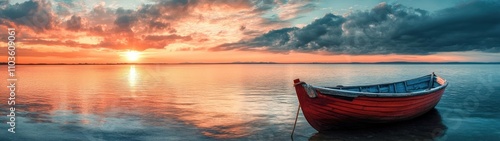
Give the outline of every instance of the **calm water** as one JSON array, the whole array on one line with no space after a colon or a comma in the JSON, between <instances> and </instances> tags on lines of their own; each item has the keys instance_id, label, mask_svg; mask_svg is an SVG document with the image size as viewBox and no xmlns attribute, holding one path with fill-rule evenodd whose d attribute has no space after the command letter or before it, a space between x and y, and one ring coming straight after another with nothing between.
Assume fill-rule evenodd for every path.
<instances>
[{"instance_id":1,"label":"calm water","mask_svg":"<svg viewBox=\"0 0 500 141\"><path fill-rule=\"evenodd\" d=\"M317 133L300 114L294 139L299 140L476 140L500 140L500 110L498 106L500 99L500 65L311 65L304 64L276 65L234 65L95 65L61 65L17 66L18 79L16 101L16 134L8 133L7 116L8 112L7 101L8 96L6 87L0 88L1 96L4 102L0 103L1 109L0 140L89 140L93 141L106 140L290 140L290 132L293 126L298 103L292 84L293 79L298 78L311 84L327 86L367 84L396 81L422 76L434 72L448 80L450 84L436 109L421 117L411 121L371 129ZM2 74L0 86L7 86L6 75ZM0 70L7 70L3 65Z\"/></svg>"}]
</instances>

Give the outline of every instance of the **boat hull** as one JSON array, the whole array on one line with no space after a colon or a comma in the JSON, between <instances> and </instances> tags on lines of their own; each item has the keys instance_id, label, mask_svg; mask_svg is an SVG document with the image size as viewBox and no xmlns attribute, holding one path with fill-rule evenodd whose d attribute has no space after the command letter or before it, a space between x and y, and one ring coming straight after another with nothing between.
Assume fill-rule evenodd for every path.
<instances>
[{"instance_id":1,"label":"boat hull","mask_svg":"<svg viewBox=\"0 0 500 141\"><path fill-rule=\"evenodd\" d=\"M299 82L295 82L295 87L298 99L304 115L309 124L318 131L323 131L336 129L355 128L362 128L378 124L394 122L411 119L419 116L429 111L435 107L439 101L445 89L444 87L441 89L424 94L406 97L373 97L361 96L350 99L324 94L319 91L316 91L317 97L312 98L308 96L306 89L303 84L301 85L299 80Z\"/></svg>"}]
</instances>

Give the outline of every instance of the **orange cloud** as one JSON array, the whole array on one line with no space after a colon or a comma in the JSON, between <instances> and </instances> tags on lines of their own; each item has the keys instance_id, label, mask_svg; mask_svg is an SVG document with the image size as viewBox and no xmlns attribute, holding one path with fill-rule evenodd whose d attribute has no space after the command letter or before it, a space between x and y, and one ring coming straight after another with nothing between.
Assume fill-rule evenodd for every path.
<instances>
[{"instance_id":1,"label":"orange cloud","mask_svg":"<svg viewBox=\"0 0 500 141\"><path fill-rule=\"evenodd\" d=\"M22 3L3 6L0 10L0 29L16 28L16 43L21 54L25 55L21 62L27 63L32 62L54 63L63 62L95 62L99 63L108 62L121 62L126 61L119 56L120 52L131 50L142 51L144 56L140 62L168 62L172 63L189 62L234 62L238 61L309 62L360 62L383 61L450 61L463 60L467 58L474 60L461 54L444 54L453 59L440 58L441 53L430 55L393 55L386 53L388 55L361 55L355 56L324 53L324 48L319 47L314 51L302 53L298 50L290 51L283 48L287 54L275 54L282 51L281 46L275 46L274 37L268 36L275 32L290 29L298 33L286 32L278 32L279 39L293 36L308 39L310 30L301 30L305 28L315 29L323 24L309 25L299 28L291 27L290 21L298 17L302 13L314 10L314 1L271 1L221 0L211 1L207 0L193 1L155 1L150 4L144 4L138 5L131 9L126 9L103 3L88 7L85 2L58 2L43 0L31 0ZM6 41L7 33L0 33L0 38L2 42ZM275 42L283 44L295 42ZM335 40L332 35L328 40ZM247 41L261 41L249 43ZM346 48L354 49L355 46ZM317 39L325 39L325 36ZM297 42L297 46L303 43Z\"/></svg>"}]
</instances>

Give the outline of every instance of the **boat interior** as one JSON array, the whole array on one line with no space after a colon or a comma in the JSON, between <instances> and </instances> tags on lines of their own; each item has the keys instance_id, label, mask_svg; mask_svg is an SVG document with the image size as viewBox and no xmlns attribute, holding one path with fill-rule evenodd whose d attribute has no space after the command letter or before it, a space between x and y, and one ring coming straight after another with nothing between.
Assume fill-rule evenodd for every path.
<instances>
[{"instance_id":1,"label":"boat interior","mask_svg":"<svg viewBox=\"0 0 500 141\"><path fill-rule=\"evenodd\" d=\"M441 86L445 84L445 80L433 74L432 74L417 78L399 82L372 85L360 86L341 86L341 85L334 87L328 87L326 88L345 90L359 92L382 93L408 93L422 91L427 90Z\"/></svg>"}]
</instances>

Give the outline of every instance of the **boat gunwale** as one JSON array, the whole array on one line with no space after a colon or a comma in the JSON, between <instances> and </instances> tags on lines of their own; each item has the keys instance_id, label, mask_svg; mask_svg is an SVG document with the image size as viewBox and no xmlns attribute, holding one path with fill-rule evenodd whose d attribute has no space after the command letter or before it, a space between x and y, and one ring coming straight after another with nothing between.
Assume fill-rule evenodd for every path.
<instances>
[{"instance_id":1,"label":"boat gunwale","mask_svg":"<svg viewBox=\"0 0 500 141\"><path fill-rule=\"evenodd\" d=\"M429 89L426 89L414 92L392 93L382 93L364 92L360 92L348 90L336 89L326 87L318 86L314 86L304 82L302 83L308 85L311 87L319 91L321 94L326 95L332 95L348 97L356 97L360 96L373 97L405 97L423 95L432 93L440 90L445 88L448 84L447 80L446 80L439 76L435 75L435 79L440 78L443 80L444 84L441 84L440 86ZM410 79L402 81L387 83L369 85L355 86L344 86L347 87L364 87L382 85L393 84L403 82L410 80L418 79L423 77L427 77L428 75L424 76L418 78Z\"/></svg>"}]
</instances>

